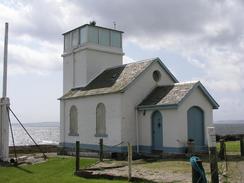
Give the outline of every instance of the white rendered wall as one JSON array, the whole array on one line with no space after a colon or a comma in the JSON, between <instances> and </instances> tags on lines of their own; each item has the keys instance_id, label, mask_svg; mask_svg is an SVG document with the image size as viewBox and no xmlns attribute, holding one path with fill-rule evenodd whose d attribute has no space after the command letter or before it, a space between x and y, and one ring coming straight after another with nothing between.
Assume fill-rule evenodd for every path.
<instances>
[{"instance_id":1,"label":"white rendered wall","mask_svg":"<svg viewBox=\"0 0 244 183\"><path fill-rule=\"evenodd\" d=\"M65 115L69 115L69 113L67 114L65 114L65 101L61 100L60 101L60 141L58 142L62 143L65 142L65 136L64 138L65 130Z\"/></svg>"},{"instance_id":2,"label":"white rendered wall","mask_svg":"<svg viewBox=\"0 0 244 183\"><path fill-rule=\"evenodd\" d=\"M63 93L65 93L72 88L79 87L83 87L85 86L100 73L104 70L110 67L119 66L117 65L122 65L122 61L123 53L121 48L104 47L104 46L89 43L85 43L82 47L75 49L72 52L63 54Z\"/></svg>"},{"instance_id":3,"label":"white rendered wall","mask_svg":"<svg viewBox=\"0 0 244 183\"><path fill-rule=\"evenodd\" d=\"M9 98L5 98L0 98L0 160L3 161L8 161L9 159L9 119L8 115L7 106L8 108L10 104L9 102Z\"/></svg>"},{"instance_id":4,"label":"white rendered wall","mask_svg":"<svg viewBox=\"0 0 244 183\"><path fill-rule=\"evenodd\" d=\"M179 107L178 109L169 109L159 110L161 113L163 121L163 147L182 147L186 146L187 138L187 110L193 106L197 106L201 108L204 112L205 138L205 143L207 146L207 139L206 130L208 126L213 126L213 120L212 105L208 101L201 91L197 87L191 94ZM140 133L140 145L151 146L152 142L151 133L151 117L154 110L147 110L144 116L141 110L138 117L139 121Z\"/></svg>"},{"instance_id":5,"label":"white rendered wall","mask_svg":"<svg viewBox=\"0 0 244 183\"><path fill-rule=\"evenodd\" d=\"M154 62L140 77L136 79L135 83L134 83L127 89L123 95L122 105L123 109L122 128L122 140L126 142L128 141L132 143L134 145L136 145L136 134L135 109L137 105L141 103L144 98L158 85L167 85L175 83L173 81L157 62ZM161 74L161 78L157 84L153 79L152 75L155 70L159 70Z\"/></svg>"},{"instance_id":6,"label":"white rendered wall","mask_svg":"<svg viewBox=\"0 0 244 183\"><path fill-rule=\"evenodd\" d=\"M207 145L207 127L212 126L213 126L213 108L211 104L210 104L208 100L203 93L198 87L184 102L178 109L181 115L181 118L183 123L181 127L183 128L179 129L178 130L179 139L186 142L188 140L187 135L187 111L193 106L197 106L201 108L203 110L204 114L204 127L205 141L205 145Z\"/></svg>"},{"instance_id":7,"label":"white rendered wall","mask_svg":"<svg viewBox=\"0 0 244 183\"><path fill-rule=\"evenodd\" d=\"M63 57L63 93L64 93L68 92L71 88L78 87L86 85L87 78L86 75L87 71L86 70L86 52L85 50L82 52L76 52L68 54L64 56Z\"/></svg>"},{"instance_id":8,"label":"white rendered wall","mask_svg":"<svg viewBox=\"0 0 244 183\"><path fill-rule=\"evenodd\" d=\"M87 72L88 72L86 68L87 66L87 51L85 50L81 52L75 52L74 55L74 87L78 87L85 86L87 83Z\"/></svg>"},{"instance_id":9,"label":"white rendered wall","mask_svg":"<svg viewBox=\"0 0 244 183\"><path fill-rule=\"evenodd\" d=\"M96 131L96 110L97 104L102 103L106 106L106 132L108 136L103 138L105 145L113 145L117 144L121 142L121 130L120 132L121 126L121 94L111 94L109 95L100 95L91 97L87 97L75 99L72 99L64 101L65 105L64 107L65 109L65 116L61 116L61 130L65 131L60 133L61 139L61 143L65 142L66 143L75 143L76 140L79 140L81 144L98 145L99 137L95 137ZM69 136L69 112L72 105L76 105L78 112L78 130L79 136ZM63 105L61 100L61 106Z\"/></svg>"},{"instance_id":10,"label":"white rendered wall","mask_svg":"<svg viewBox=\"0 0 244 183\"><path fill-rule=\"evenodd\" d=\"M102 49L102 47L103 46L92 47L92 49L88 49L87 52L87 77L87 81L85 82L89 82L93 79L100 73L106 69L110 67L119 66L117 65L122 65L123 54L121 49L111 48L109 50L107 49ZM107 48L105 47L103 47L103 48Z\"/></svg>"},{"instance_id":11,"label":"white rendered wall","mask_svg":"<svg viewBox=\"0 0 244 183\"><path fill-rule=\"evenodd\" d=\"M66 56L63 59L63 93L66 93L68 90L74 86L73 79L73 73L72 75L73 69L73 55L71 54Z\"/></svg>"}]
</instances>

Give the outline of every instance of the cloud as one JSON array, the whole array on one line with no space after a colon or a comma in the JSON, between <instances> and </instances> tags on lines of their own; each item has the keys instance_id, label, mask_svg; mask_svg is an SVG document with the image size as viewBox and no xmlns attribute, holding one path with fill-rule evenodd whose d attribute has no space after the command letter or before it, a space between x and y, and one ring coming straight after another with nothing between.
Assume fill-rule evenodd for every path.
<instances>
[{"instance_id":1,"label":"cloud","mask_svg":"<svg viewBox=\"0 0 244 183\"><path fill-rule=\"evenodd\" d=\"M113 22L116 22L117 28L125 32L124 37L124 42L128 43L132 43L148 51L163 50L169 51L185 58L184 61L203 71L203 75L197 75L193 77L202 80L207 87L218 94L218 96L225 94L233 95L240 94L244 89L243 75L244 65L244 17L242 15L244 11L244 4L242 0L231 1L223 0L214 0L210 1L202 0L166 0L162 1L154 0L149 1L143 0L123 1L125 0L103 0L99 1L91 0L53 0L33 1L29 0L19 1L12 0L10 1L1 1L0 6L0 22L2 22L2 26L0 24L0 41L2 42L4 29L3 22L7 21L10 23L9 56L9 60L12 74L22 74L31 73L44 74L61 69L61 56L63 44L61 34L68 30L93 20L97 21L97 25L113 28ZM124 63L134 62L128 55L124 55ZM231 96L226 103L230 104ZM2 58L2 52L0 52L0 58ZM243 99L243 94L239 97ZM0 48L2 51L2 44Z\"/></svg>"},{"instance_id":2,"label":"cloud","mask_svg":"<svg viewBox=\"0 0 244 183\"><path fill-rule=\"evenodd\" d=\"M244 84L241 79L244 77L242 70L243 69L244 37L244 17L239 15L244 11L244 4L240 1L209 1L201 0L197 1L191 0L149 1L98 1L94 7L94 1L74 1L77 5L87 7L84 13L96 17L97 22L111 27L113 21L117 21L117 27L125 31L125 39L145 49L158 50L162 49L171 51L181 55L192 65L203 70L205 74L201 79L206 82L209 88L223 92L233 91L240 92Z\"/></svg>"},{"instance_id":3,"label":"cloud","mask_svg":"<svg viewBox=\"0 0 244 183\"><path fill-rule=\"evenodd\" d=\"M0 4L0 21L2 24L0 27L0 41L3 42L4 38L4 22L9 22L9 74L25 74L30 73L45 74L49 72L61 69L61 57L63 45L63 39L61 34L71 28L78 26L83 22L85 23L89 19L85 16L81 16L82 8L77 6L69 1L56 0L32 1L27 0L25 1L5 1ZM3 57L2 52L0 52L0 57ZM4 49L3 48L1 43L0 50Z\"/></svg>"},{"instance_id":4,"label":"cloud","mask_svg":"<svg viewBox=\"0 0 244 183\"><path fill-rule=\"evenodd\" d=\"M131 42L144 50L153 51L165 50L185 58L185 61L202 71L202 75L196 75L193 79L201 80L207 87L215 95L221 106L219 112L215 113L216 119L241 118L243 109L243 105L239 104L244 98L243 93L244 84L243 80L244 76L244 19L242 15L244 11L244 3L240 0L233 1L221 0L206 1L202 0L197 1L193 0L184 0L180 1L176 0L156 1L158 0L146 1L139 0L127 1L120 0L114 1L97 1L89 0L81 2L77 0L74 2L79 6L86 7L84 14L94 17L99 25L113 27L112 21L116 21L117 27L125 32L124 36L126 43Z\"/></svg>"},{"instance_id":5,"label":"cloud","mask_svg":"<svg viewBox=\"0 0 244 183\"><path fill-rule=\"evenodd\" d=\"M179 1L175 0L165 1L124 1L120 0L116 1L110 1L106 0L100 1L86 0L81 2L76 0L71 1L63 0L22 1L22 2L8 1L0 5L0 20L9 21L10 25L11 44L16 50L12 51L12 57L20 63L25 63L20 67L26 66L40 70L60 68L59 64L52 64L60 57L56 56L62 52L62 38L61 33L94 19L100 25L109 27L113 27L113 21L117 22L117 28L125 31L125 40L134 43L143 48L157 50L163 49L172 51L183 56L189 63L197 67L205 70L206 75L204 80L212 80L208 83L214 82L223 83L223 80L231 80L237 84L243 76L238 68L241 68L242 53L244 50L244 32L243 17L239 16L244 10L244 4L240 1L203 1L185 0ZM48 43L51 49L45 48L43 43ZM226 73L230 73L228 79ZM0 31L3 34L3 27ZM238 90L240 87L233 87ZM41 50L41 54L36 50ZM30 57L35 60L30 61ZM24 51L28 52L25 56Z\"/></svg>"},{"instance_id":6,"label":"cloud","mask_svg":"<svg viewBox=\"0 0 244 183\"><path fill-rule=\"evenodd\" d=\"M123 57L123 64L125 64L135 62L135 60L125 55Z\"/></svg>"}]
</instances>

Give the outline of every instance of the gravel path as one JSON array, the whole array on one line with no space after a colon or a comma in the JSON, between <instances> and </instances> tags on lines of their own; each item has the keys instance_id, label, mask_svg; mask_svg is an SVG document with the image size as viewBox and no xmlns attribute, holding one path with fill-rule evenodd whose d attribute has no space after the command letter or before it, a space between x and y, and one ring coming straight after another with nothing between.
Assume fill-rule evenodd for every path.
<instances>
[{"instance_id":1,"label":"gravel path","mask_svg":"<svg viewBox=\"0 0 244 183\"><path fill-rule=\"evenodd\" d=\"M133 165L132 172L132 176L134 177L141 178L156 182L178 182L191 183L191 173L187 173L185 172L181 173L177 172L172 172L172 170L166 171L162 171L155 169L155 170L150 168L150 169L142 166L144 165L140 163L138 164ZM113 162L108 164L103 162L104 163L99 163L92 167L90 168L95 168L99 169L100 167L100 170L92 170L93 174L107 174L116 176L120 176L127 177L128 175L128 165L127 167L125 163L120 163L122 162L117 163ZM124 167L114 168L110 168L114 166L122 166Z\"/></svg>"}]
</instances>

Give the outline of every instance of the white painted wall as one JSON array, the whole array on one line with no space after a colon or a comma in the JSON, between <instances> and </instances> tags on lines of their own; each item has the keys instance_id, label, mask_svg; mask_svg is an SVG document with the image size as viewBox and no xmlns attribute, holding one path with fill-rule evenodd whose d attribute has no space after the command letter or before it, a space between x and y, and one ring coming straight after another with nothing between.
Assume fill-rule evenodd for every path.
<instances>
[{"instance_id":1,"label":"white painted wall","mask_svg":"<svg viewBox=\"0 0 244 183\"><path fill-rule=\"evenodd\" d=\"M63 54L63 93L65 93L71 89L71 88L85 86L100 73L104 70L110 67L119 66L117 65L122 65L122 61L123 53L121 48L106 47L99 45L87 43L76 49L71 52Z\"/></svg>"},{"instance_id":2,"label":"white painted wall","mask_svg":"<svg viewBox=\"0 0 244 183\"><path fill-rule=\"evenodd\" d=\"M81 144L91 144L98 145L99 137L95 137L96 131L96 110L97 104L102 103L106 106L106 132L109 137L104 137L104 145L113 145L117 144L121 142L121 122L122 116L121 111L121 94L111 94L109 95L101 95L68 100L64 101L61 101L61 111L63 107L65 116L61 116L61 130L60 139L62 144L63 142L70 143L75 143L75 141L79 140ZM78 130L79 136L69 136L69 111L72 105L76 105L78 112Z\"/></svg>"},{"instance_id":3,"label":"white painted wall","mask_svg":"<svg viewBox=\"0 0 244 183\"><path fill-rule=\"evenodd\" d=\"M201 90L197 88L191 94L179 107L178 109L168 109L160 110L163 120L163 147L182 147L186 146L187 139L187 112L189 108L193 106L197 106L201 108L204 112L205 126L205 143L207 146L207 141L206 137L207 137L206 130L208 126L213 126L213 119L212 106L203 94ZM152 139L151 136L151 117L154 110L147 110L144 116L141 110L138 115L140 131L140 139L139 141L140 145L151 146Z\"/></svg>"},{"instance_id":4,"label":"white painted wall","mask_svg":"<svg viewBox=\"0 0 244 183\"><path fill-rule=\"evenodd\" d=\"M70 114L65 114L65 102L64 100L60 100L60 141L58 142L62 143L65 142L65 135L64 137L65 131L65 116Z\"/></svg>"},{"instance_id":5,"label":"white painted wall","mask_svg":"<svg viewBox=\"0 0 244 183\"><path fill-rule=\"evenodd\" d=\"M74 55L74 72L73 70L74 78L74 86L72 87L78 87L85 86L87 83L87 72L88 72L86 68L87 66L87 51L86 50L79 52L75 52ZM72 72L69 74L72 75ZM72 60L71 61L72 63Z\"/></svg>"},{"instance_id":6,"label":"white painted wall","mask_svg":"<svg viewBox=\"0 0 244 183\"><path fill-rule=\"evenodd\" d=\"M87 59L87 81L85 82L89 82L92 80L99 74L104 70L110 67L119 66L117 65L122 65L123 61L123 54L122 49L114 48L109 48L98 45L93 45L89 44L89 50L88 48L86 53Z\"/></svg>"},{"instance_id":7,"label":"white painted wall","mask_svg":"<svg viewBox=\"0 0 244 183\"><path fill-rule=\"evenodd\" d=\"M127 89L123 95L122 106L122 110L123 115L122 120L122 140L126 142L128 141L132 143L134 145L136 145L136 132L135 111L135 107L142 102L143 99L158 85L167 85L175 83L173 81L157 62L154 62L136 81L136 82ZM158 83L154 81L152 75L155 70L159 70L161 74L161 77Z\"/></svg>"},{"instance_id":8,"label":"white painted wall","mask_svg":"<svg viewBox=\"0 0 244 183\"><path fill-rule=\"evenodd\" d=\"M74 87L73 76L73 55L71 54L69 55L65 55L67 56L63 57L63 93L65 93L70 90L70 89Z\"/></svg>"},{"instance_id":9,"label":"white painted wall","mask_svg":"<svg viewBox=\"0 0 244 183\"><path fill-rule=\"evenodd\" d=\"M8 161L9 159L9 120L7 108L10 105L9 98L3 97L5 98L0 98L0 160L3 161Z\"/></svg>"},{"instance_id":10,"label":"white painted wall","mask_svg":"<svg viewBox=\"0 0 244 183\"><path fill-rule=\"evenodd\" d=\"M206 97L198 87L184 102L179 108L179 111L182 117L181 118L183 122L182 129L178 131L179 136L184 139L181 139L187 141L187 110L193 106L197 106L199 107L203 110L204 114L205 138L205 145L207 145L207 127L209 126L213 126L213 108L211 104L209 102Z\"/></svg>"}]
</instances>

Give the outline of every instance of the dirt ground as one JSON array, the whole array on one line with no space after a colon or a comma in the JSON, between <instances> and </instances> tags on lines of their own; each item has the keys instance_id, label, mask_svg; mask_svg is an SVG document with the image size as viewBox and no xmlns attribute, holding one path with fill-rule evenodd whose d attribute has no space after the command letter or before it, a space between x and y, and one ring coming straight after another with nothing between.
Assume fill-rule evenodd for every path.
<instances>
[{"instance_id":1,"label":"dirt ground","mask_svg":"<svg viewBox=\"0 0 244 183\"><path fill-rule=\"evenodd\" d=\"M149 180L155 182L159 182L174 183L178 182L187 183L192 183L191 175L192 176L191 170L191 166L188 160L166 159L168 160L159 160L153 161L139 160L133 161L132 170L132 176ZM226 162L219 162L218 164L219 168L219 172L220 182L225 183L244 183L244 160L238 157L230 159L227 163L228 168L226 172ZM93 174L106 174L118 176L122 176L127 177L128 173L128 167L126 161L116 161L106 160L103 162L101 162L91 167ZM203 160L203 165L209 182L211 181L209 164L206 158L206 161Z\"/></svg>"}]
</instances>

